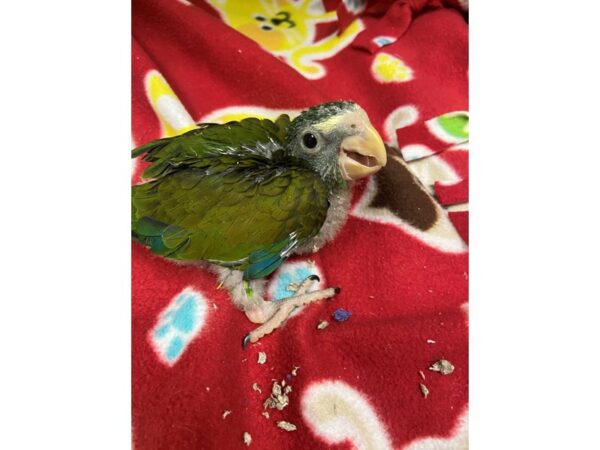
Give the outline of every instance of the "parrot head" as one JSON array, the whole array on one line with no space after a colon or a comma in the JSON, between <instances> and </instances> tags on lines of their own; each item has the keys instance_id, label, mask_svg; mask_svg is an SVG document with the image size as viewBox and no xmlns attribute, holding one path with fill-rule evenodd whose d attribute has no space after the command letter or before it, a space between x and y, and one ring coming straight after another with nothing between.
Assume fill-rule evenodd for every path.
<instances>
[{"instance_id":1,"label":"parrot head","mask_svg":"<svg viewBox=\"0 0 600 450\"><path fill-rule=\"evenodd\" d=\"M286 136L287 147L292 156L299 159L312 170L318 172L330 188L344 186L349 181L360 179L376 172L386 165L387 159L386 149L382 139L371 123L365 111L356 103L349 101L341 101L321 104L310 108L294 119Z\"/></svg>"}]
</instances>

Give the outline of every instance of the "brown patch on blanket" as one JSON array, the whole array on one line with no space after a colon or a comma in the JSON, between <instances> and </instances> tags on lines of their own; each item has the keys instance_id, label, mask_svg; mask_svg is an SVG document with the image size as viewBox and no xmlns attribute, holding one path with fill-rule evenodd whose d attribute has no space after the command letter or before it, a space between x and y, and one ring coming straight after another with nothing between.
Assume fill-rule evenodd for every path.
<instances>
[{"instance_id":1,"label":"brown patch on blanket","mask_svg":"<svg viewBox=\"0 0 600 450\"><path fill-rule=\"evenodd\" d=\"M425 231L432 227L438 219L438 212L434 201L421 187L416 179L402 160L399 152L391 147L386 146L388 154L388 164L375 175L377 184L377 193L369 206L379 208L387 208L394 214L418 229Z\"/></svg>"}]
</instances>

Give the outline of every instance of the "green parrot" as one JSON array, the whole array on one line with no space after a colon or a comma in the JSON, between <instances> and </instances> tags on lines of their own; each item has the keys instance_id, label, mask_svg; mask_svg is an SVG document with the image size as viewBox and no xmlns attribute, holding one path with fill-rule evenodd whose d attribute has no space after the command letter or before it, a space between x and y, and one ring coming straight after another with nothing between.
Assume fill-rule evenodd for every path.
<instances>
[{"instance_id":1,"label":"green parrot","mask_svg":"<svg viewBox=\"0 0 600 450\"><path fill-rule=\"evenodd\" d=\"M198 128L179 136L156 140L133 150L132 157L143 155L143 160L151 163L141 175L146 182L132 187L132 236L156 254L174 260L205 264L215 273L237 307L245 312L251 322L263 324L244 337L243 347L281 326L295 307L334 296L340 289L332 288L309 292L318 278L316 274L303 281L292 298L275 302L263 300L265 278L274 271L292 254L315 252L334 237L345 221L350 201L350 188L354 180L373 174L387 163L385 144L362 108L350 100L320 104L304 111L293 120L284 114L275 120L249 118L224 124L200 124Z\"/></svg>"}]
</instances>

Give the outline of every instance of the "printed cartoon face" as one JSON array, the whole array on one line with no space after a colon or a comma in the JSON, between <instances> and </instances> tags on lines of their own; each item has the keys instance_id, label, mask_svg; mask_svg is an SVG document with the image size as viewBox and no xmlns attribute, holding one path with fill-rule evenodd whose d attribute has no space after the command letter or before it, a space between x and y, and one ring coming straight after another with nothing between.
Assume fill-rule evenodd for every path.
<instances>
[{"instance_id":1,"label":"printed cartoon face","mask_svg":"<svg viewBox=\"0 0 600 450\"><path fill-rule=\"evenodd\" d=\"M219 12L224 22L257 43L265 50L277 56L282 57L293 67L308 78L319 78L325 74L324 68L313 60L325 59L332 56L347 46L362 29L362 23L358 19L339 35L335 33L325 37L319 41L315 41L317 23L337 21L336 11L324 11L321 0L303 1L280 0L207 0Z\"/></svg>"},{"instance_id":2,"label":"printed cartoon face","mask_svg":"<svg viewBox=\"0 0 600 450\"><path fill-rule=\"evenodd\" d=\"M234 2L230 1L219 5L222 12L227 18L228 24L249 38L260 44L264 49L273 52L289 50L303 43L310 33L306 20L309 16L307 12L290 5L286 0L270 2Z\"/></svg>"}]
</instances>

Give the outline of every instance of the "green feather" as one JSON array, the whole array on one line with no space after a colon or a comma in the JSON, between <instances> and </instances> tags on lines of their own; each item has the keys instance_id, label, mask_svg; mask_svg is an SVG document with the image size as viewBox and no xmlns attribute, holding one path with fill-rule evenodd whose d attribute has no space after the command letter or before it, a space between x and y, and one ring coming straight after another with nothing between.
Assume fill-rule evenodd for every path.
<instances>
[{"instance_id":1,"label":"green feather","mask_svg":"<svg viewBox=\"0 0 600 450\"><path fill-rule=\"evenodd\" d=\"M287 115L282 115L275 122L265 119L248 118L238 122L230 122L222 125L212 124L206 124L177 137L160 139L149 143L137 148L132 151L132 158L145 154L143 160L153 163L143 172L142 177L146 179L154 179L165 176L174 171L188 166L203 167L209 158L230 156L228 162L234 164L243 156L249 158L260 156L270 158L273 150L281 147L284 140L286 131L291 122Z\"/></svg>"}]
</instances>

